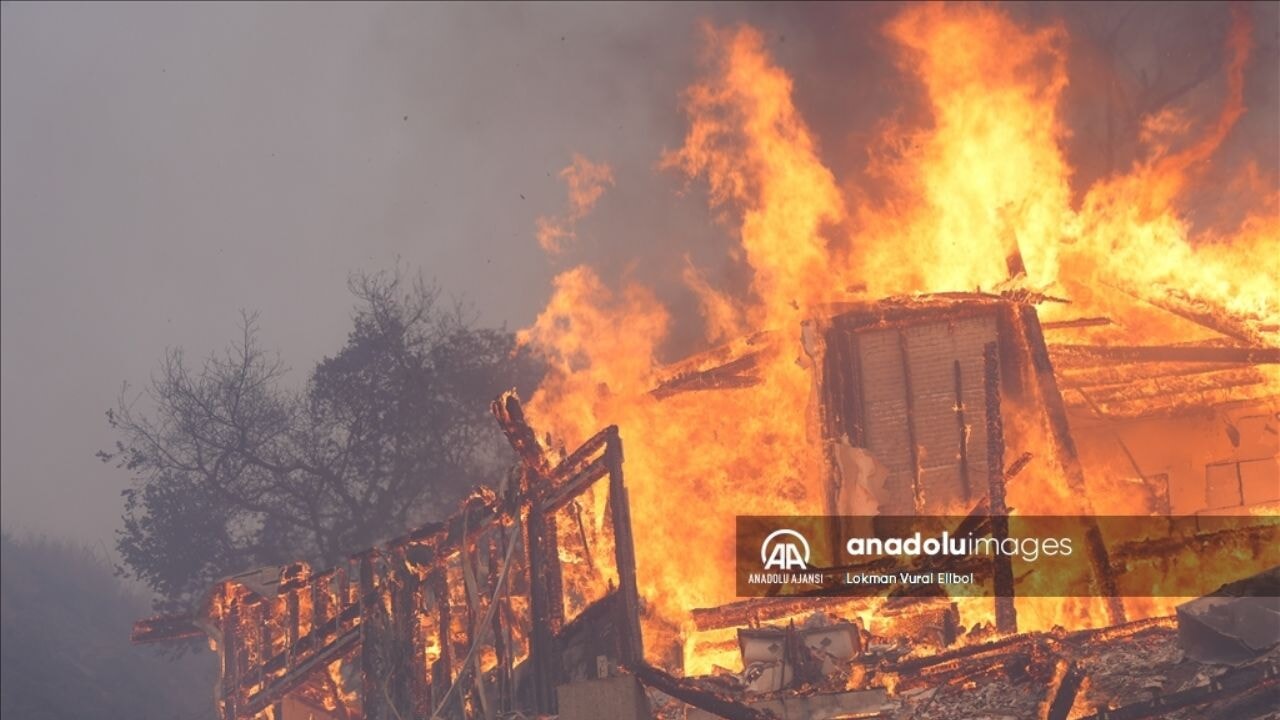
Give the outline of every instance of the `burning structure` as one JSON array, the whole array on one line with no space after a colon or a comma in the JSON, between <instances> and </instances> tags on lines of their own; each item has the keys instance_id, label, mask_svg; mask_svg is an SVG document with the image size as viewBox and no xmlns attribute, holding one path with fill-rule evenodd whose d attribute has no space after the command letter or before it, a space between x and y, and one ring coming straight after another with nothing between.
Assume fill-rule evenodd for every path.
<instances>
[{"instance_id":1,"label":"burning structure","mask_svg":"<svg viewBox=\"0 0 1280 720\"><path fill-rule=\"evenodd\" d=\"M885 126L882 144L898 152L871 160L876 189L857 192L852 210L791 98L791 83L751 29L708 32L712 69L687 95L691 132L663 164L707 181L712 204L735 219L736 256L752 273L746 296L717 289L692 265L683 279L700 304L708 351L672 365L658 361L671 318L652 291L632 282L615 294L585 265L561 273L548 306L520 339L546 356L551 372L525 408L504 397L495 413L520 457L519 471L493 492L479 492L452 518L360 554L349 567L318 571L300 566L229 578L189 617L142 621L134 636L141 641L207 634L224 660L218 698L223 717L513 717L560 712L561 717L1026 718L1256 717L1273 710L1279 681L1274 604L1127 594L1153 563L1178 553L1202 558L1188 570L1213 587L1246 578L1276 553L1275 520L1280 510L1280 319L1274 293L1280 232L1274 185L1247 171L1239 187L1256 203L1232 232L1194 237L1177 203L1243 111L1243 75L1251 41L1246 18L1234 14L1225 52L1225 100L1199 134L1171 110L1148 117L1141 133L1151 152L1128 169L1073 192L1057 105L1067 82L1062 28L1025 29L991 7L906 7L884 30L925 92L930 127ZM997 591L991 597L738 597L734 591L734 516L948 514L970 529L998 536L1004 516L1069 514L1083 517L1088 593L1043 599L1019 591L1034 580L996 562L978 570ZM1099 515L1211 517L1256 515L1258 526L1215 537L1109 538L1087 519ZM1265 577L1251 582L1253 595L1280 596ZM621 438L627 438L627 484L623 484Z\"/></svg>"},{"instance_id":2,"label":"burning structure","mask_svg":"<svg viewBox=\"0 0 1280 720\"><path fill-rule=\"evenodd\" d=\"M956 717L1005 704L1013 717L1084 717L1076 697L1088 687L1097 717L1149 717L1185 708L1255 708L1272 702L1279 679L1272 640L1255 640L1241 667L1223 670L1206 663L1188 675L1170 617L1130 621L1116 582L1135 561L1208 541L1260 558L1275 549L1276 526L1250 527L1227 538L1178 537L1120 549L1093 527L1084 536L1106 619L1101 630L1019 632L1014 573L1008 562L984 568L998 592L987 604L992 622L967 629L956 601L948 598L756 598L692 611L681 648L653 647L646 659L641 623L648 611L638 589L630 510L619 430L610 426L553 464L512 394L494 402L494 413L521 461L499 492L478 491L446 522L427 526L353 557L347 566L314 572L303 563L230 577L211 591L204 607L192 615L140 621L134 634L141 643L206 634L221 658L218 707L226 719L265 717L504 717L561 711L564 717L651 717L655 703L665 717ZM1004 448L1035 440L1050 449L1087 504L1085 470L1032 299L967 293L844 306L804 326L800 341L812 369L819 454L826 458L826 507L830 514L939 514L967 507L967 521L1000 533L995 519L1007 515L1007 488L1030 462L1029 453L1007 462ZM1069 346L1074 358L1138 355L1145 363L1213 364L1207 373L1280 361L1280 351L1215 345L1167 347ZM782 344L778 338L756 338L694 370L680 366L652 395L725 391L751 384L756 355ZM1236 462L1239 498L1265 511L1280 502L1280 479L1246 485L1242 468L1259 461L1254 437ZM1151 701L1137 658L1162 657L1183 680ZM740 672L724 667L701 679L679 677L691 657L724 657L727 643L741 657ZM927 710L933 699L956 687L982 688L985 701L948 701L952 710ZM1276 421L1276 397L1228 401L1251 418L1265 411ZM1204 466L1206 498L1218 497L1218 460ZM1162 476L1139 490L1163 499L1171 494ZM872 488L860 454L872 459L882 475ZM1156 395L1158 411L1171 402L1167 393ZM1196 459L1166 456L1176 466ZM1175 411L1165 422L1188 422ZM1238 579L1226 565L1221 580Z\"/></svg>"}]
</instances>

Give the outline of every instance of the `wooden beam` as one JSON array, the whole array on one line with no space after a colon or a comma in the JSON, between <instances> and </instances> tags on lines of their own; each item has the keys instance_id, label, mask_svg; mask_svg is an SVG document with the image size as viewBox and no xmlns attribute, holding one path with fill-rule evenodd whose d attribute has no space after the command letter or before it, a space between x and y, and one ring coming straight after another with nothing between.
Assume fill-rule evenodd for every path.
<instances>
[{"instance_id":1,"label":"wooden beam","mask_svg":"<svg viewBox=\"0 0 1280 720\"><path fill-rule=\"evenodd\" d=\"M609 507L614 532L615 562L619 576L619 594L623 616L620 636L621 644L621 661L625 664L641 663L644 659L643 638L640 623L640 612L638 586L636 575L634 541L631 522L628 490L624 483L622 464L624 459L621 439L615 433L606 449L605 458L608 464L609 486Z\"/></svg>"},{"instance_id":2,"label":"wooden beam","mask_svg":"<svg viewBox=\"0 0 1280 720\"><path fill-rule=\"evenodd\" d=\"M313 672L346 655L360 646L360 626L355 626L339 636L316 653L289 670L286 674L267 685L250 697L240 709L240 717L253 717L293 690L306 683Z\"/></svg>"},{"instance_id":3,"label":"wooden beam","mask_svg":"<svg viewBox=\"0 0 1280 720\"><path fill-rule=\"evenodd\" d=\"M1027 361L1036 384L1057 454L1070 490L1080 498L1084 506L1085 548L1100 596L1105 600L1110 623L1117 626L1126 620L1123 602L1118 593L1107 549L1093 510L1074 439L1071 433L1065 407L1036 311L1030 306L1014 307L1015 316L1021 320L1020 327L1028 356Z\"/></svg>"},{"instance_id":4,"label":"wooden beam","mask_svg":"<svg viewBox=\"0 0 1280 720\"><path fill-rule=\"evenodd\" d=\"M359 562L359 583L361 599L360 646L361 695L363 715L366 720L390 720L390 705L385 691L390 678L389 658L385 657L390 641L390 622L381 596L385 588L376 586L376 550L361 554Z\"/></svg>"},{"instance_id":5,"label":"wooden beam","mask_svg":"<svg viewBox=\"0 0 1280 720\"><path fill-rule=\"evenodd\" d=\"M987 442L988 492L988 503L992 536L1000 543L1009 537L1008 512L1006 500L1003 424L1000 399L1000 373L997 342L985 344L983 356L984 364L985 418ZM1003 634L1017 633L1016 609L1014 602L1014 584L1011 557L997 553L992 559L996 629Z\"/></svg>"},{"instance_id":6,"label":"wooden beam","mask_svg":"<svg viewBox=\"0 0 1280 720\"><path fill-rule=\"evenodd\" d=\"M561 663L556 646L556 634L559 629L552 607L556 594L550 583L547 571L553 562L558 565L558 554L556 550L554 517L545 513L538 502L530 502L527 518L525 545L530 585L529 663L532 675L534 709L540 713L554 714L557 710L554 690L559 681L557 669Z\"/></svg>"},{"instance_id":7,"label":"wooden beam","mask_svg":"<svg viewBox=\"0 0 1280 720\"><path fill-rule=\"evenodd\" d=\"M1050 685L1049 691L1046 695L1041 717L1045 720L1067 720L1071 710L1082 686L1085 678L1084 670L1076 661L1063 659L1058 661Z\"/></svg>"},{"instance_id":8,"label":"wooden beam","mask_svg":"<svg viewBox=\"0 0 1280 720\"><path fill-rule=\"evenodd\" d=\"M760 353L757 351L716 367L681 374L662 383L650 392L655 398L662 399L679 393L692 391L743 388L755 386L760 383L760 378L750 373L758 364Z\"/></svg>"},{"instance_id":9,"label":"wooden beam","mask_svg":"<svg viewBox=\"0 0 1280 720\"><path fill-rule=\"evenodd\" d=\"M511 390L503 393L491 403L491 411L508 440L525 467L544 478L549 477L550 469L542 449L532 429L526 421L520 401L515 391Z\"/></svg>"},{"instance_id":10,"label":"wooden beam","mask_svg":"<svg viewBox=\"0 0 1280 720\"><path fill-rule=\"evenodd\" d=\"M1071 329L1075 328L1105 326L1112 325L1113 321L1107 317L1081 317L1067 320L1057 321L1043 322L1042 327L1046 330Z\"/></svg>"},{"instance_id":11,"label":"wooden beam","mask_svg":"<svg viewBox=\"0 0 1280 720\"><path fill-rule=\"evenodd\" d=\"M970 472L968 454L968 443L969 435L965 412L962 371L961 363L958 359L953 362L953 373L955 397L954 409L957 425L959 457L959 473L965 500L970 501L973 496L970 479Z\"/></svg>"},{"instance_id":12,"label":"wooden beam","mask_svg":"<svg viewBox=\"0 0 1280 720\"><path fill-rule=\"evenodd\" d=\"M1241 319L1223 308L1214 305L1202 299L1178 296L1166 290L1157 296L1142 291L1123 283L1103 283L1109 286L1139 300L1227 337L1252 344L1260 341L1259 335Z\"/></svg>"},{"instance_id":13,"label":"wooden beam","mask_svg":"<svg viewBox=\"0 0 1280 720\"><path fill-rule=\"evenodd\" d=\"M220 709L223 720L239 720L240 716L239 710L241 690L240 658L241 654L240 631L240 600L239 593L223 584L223 590L233 593L229 599L229 606L221 624L222 638L218 645L221 656L221 688Z\"/></svg>"},{"instance_id":14,"label":"wooden beam","mask_svg":"<svg viewBox=\"0 0 1280 720\"><path fill-rule=\"evenodd\" d=\"M1061 344L1048 347L1051 353L1073 364L1082 364L1087 362L1106 363L1134 363L1157 362L1199 363L1280 364L1280 348L1258 347L1191 346L1185 345L1157 346L1101 346Z\"/></svg>"},{"instance_id":15,"label":"wooden beam","mask_svg":"<svg viewBox=\"0 0 1280 720\"><path fill-rule=\"evenodd\" d=\"M131 634L131 642L138 644L158 643L205 636L205 632L194 623L194 617L190 612L177 615L158 616L136 621L133 626Z\"/></svg>"}]
</instances>

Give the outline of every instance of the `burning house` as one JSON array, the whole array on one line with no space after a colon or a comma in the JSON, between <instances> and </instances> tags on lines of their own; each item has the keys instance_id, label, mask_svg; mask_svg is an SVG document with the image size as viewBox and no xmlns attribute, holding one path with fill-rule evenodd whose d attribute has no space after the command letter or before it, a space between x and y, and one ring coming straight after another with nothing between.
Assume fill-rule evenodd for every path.
<instances>
[{"instance_id":1,"label":"burning house","mask_svg":"<svg viewBox=\"0 0 1280 720\"><path fill-rule=\"evenodd\" d=\"M1196 135L1163 113L1142 128L1151 155L1086 187L1074 187L1058 105L1067 83L1063 29L1023 27L988 6L905 6L884 28L903 69L919 82L927 122L910 133L890 122L867 170L877 187L844 193L791 98L792 83L752 29L710 30L711 70L686 95L692 130L662 164L707 182L712 208L731 218L732 259L750 273L749 288L718 289L690 263L682 280L698 303L704 351L671 365L662 351L672 318L653 290L626 280L616 292L585 264L558 274L549 303L519 340L543 354L550 372L525 407L506 395L494 410L520 461L510 477L476 493L450 520L421 528L324 570L297 565L227 578L189 616L143 620L134 631L139 642L206 636L223 660L218 705L223 718L685 718L1039 718L1274 717L1280 674L1276 577L1280 491L1280 332L1275 302L1276 194L1268 184L1231 236L1193 237L1178 201L1241 113L1250 28L1236 13L1226 37L1223 105ZM820 516L814 546L834 547L859 524L906 516L939 518L953 535L1003 539L1018 518L1073 516L1080 541L1078 573L1056 594L1035 591L1046 579L1012 561L982 559L963 568L986 593L962 597L932 581L838 594L736 592L736 517ZM823 570L940 570L932 561L876 557ZM1106 516L1145 517L1162 531L1118 535Z\"/></svg>"},{"instance_id":2,"label":"burning house","mask_svg":"<svg viewBox=\"0 0 1280 720\"><path fill-rule=\"evenodd\" d=\"M1008 717L1190 717L1268 706L1280 682L1273 639L1248 636L1280 610L1265 601L1236 636L1251 645L1229 665L1214 665L1212 639L1207 662L1191 660L1177 634L1195 624L1193 606L1177 621L1154 604L1127 607L1116 586L1134 562L1170 552L1170 542L1205 552L1274 554L1277 526L1266 521L1217 538L1186 536L1126 545L1108 541L1095 525L1084 532L1093 581L1101 596L1096 629L1028 628L1017 617L1041 598L1019 598L1012 566L995 562L979 570L995 589L994 598L762 597L691 610L679 639L641 630L655 613L640 589L620 429L610 426L558 460L539 442L513 394L494 402L494 413L521 461L498 491L478 490L454 516L353 556L346 566L314 571L302 563L232 576L211 590L204 605L189 615L140 621L133 637L143 643L205 635L222 660L217 702L223 718L519 717L560 712L562 717L697 718L969 717L1001 710ZM1060 327L1040 323L1032 298L968 293L846 304L805 325L791 339L760 335L675 366L651 394L659 403L683 393L731 393L753 385L763 356L788 351L802 357L811 375L813 455L823 458L824 511L830 515L959 515L993 535L1010 508L1010 487L1035 485L1045 465L1063 473L1088 517L1091 473L1106 468L1114 442L1134 464L1135 491L1160 512L1271 512L1280 498L1275 470L1278 399L1239 380L1280 359L1276 350L1219 343L1148 348L1047 344L1044 336ZM1160 455L1166 469L1201 464L1199 482L1171 472L1138 474L1142 448L1132 438L1150 424L1200 427L1227 418L1227 450L1196 444ZM1158 384L1202 377L1200 393L1223 392L1218 404ZM699 656L716 658L712 673L691 677ZM1137 371L1153 382L1151 391L1126 379ZM1024 446L1052 456L1041 466ZM1227 463L1237 481L1221 490ZM1220 581L1240 579L1228 566ZM1251 435L1248 418L1264 419Z\"/></svg>"}]
</instances>

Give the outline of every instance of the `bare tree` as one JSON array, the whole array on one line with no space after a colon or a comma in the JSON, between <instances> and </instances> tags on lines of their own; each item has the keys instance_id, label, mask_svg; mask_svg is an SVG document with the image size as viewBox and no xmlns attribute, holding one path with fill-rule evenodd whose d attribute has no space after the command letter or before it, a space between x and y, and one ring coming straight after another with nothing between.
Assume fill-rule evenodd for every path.
<instances>
[{"instance_id":1,"label":"bare tree","mask_svg":"<svg viewBox=\"0 0 1280 720\"><path fill-rule=\"evenodd\" d=\"M410 282L398 272L352 276L350 287L358 301L351 331L342 350L318 363L303 390L289 390L281 360L261 349L255 315L243 316L241 338L193 369L180 349L167 352L144 393L130 398L126 390L107 418L120 435L114 449L99 456L134 473L134 483L125 493L124 527L117 541L125 568L163 596L166 611L184 605L217 578L242 569L300 558L324 564L446 512L473 484L498 477L509 452L486 414L487 400L504 388L536 381L536 366L505 330L480 329L459 303L444 304L437 289L418 278Z\"/></svg>"}]
</instances>

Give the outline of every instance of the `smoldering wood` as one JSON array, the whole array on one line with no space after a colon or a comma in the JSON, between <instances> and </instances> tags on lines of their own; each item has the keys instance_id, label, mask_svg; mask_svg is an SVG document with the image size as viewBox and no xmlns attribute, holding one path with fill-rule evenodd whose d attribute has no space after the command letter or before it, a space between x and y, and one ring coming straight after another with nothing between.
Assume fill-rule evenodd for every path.
<instances>
[{"instance_id":1,"label":"smoldering wood","mask_svg":"<svg viewBox=\"0 0 1280 720\"><path fill-rule=\"evenodd\" d=\"M644 658L643 637L640 625L639 591L636 575L636 562L628 491L624 482L623 469L623 446L613 427L614 451L608 454L609 504L615 539L615 560L619 575L619 595L621 602L624 631L621 637L621 663L637 663Z\"/></svg>"},{"instance_id":2,"label":"smoldering wood","mask_svg":"<svg viewBox=\"0 0 1280 720\"><path fill-rule=\"evenodd\" d=\"M1050 655L1045 634L1028 633L1008 637L983 644L973 645L943 652L935 655L900 661L885 668L899 675L902 689L942 685L994 668L1000 671L1011 663L1016 667L1027 667L1033 658L1046 658Z\"/></svg>"},{"instance_id":3,"label":"smoldering wood","mask_svg":"<svg viewBox=\"0 0 1280 720\"><path fill-rule=\"evenodd\" d=\"M238 632L240 617L238 597L232 597L226 612L225 622L222 626L221 639L219 646L222 662L220 689L221 693L220 702L223 720L236 720L240 717L239 702L241 677L239 670L241 651Z\"/></svg>"}]
</instances>

